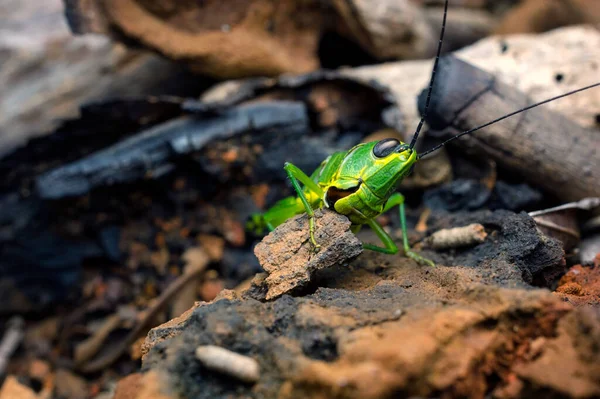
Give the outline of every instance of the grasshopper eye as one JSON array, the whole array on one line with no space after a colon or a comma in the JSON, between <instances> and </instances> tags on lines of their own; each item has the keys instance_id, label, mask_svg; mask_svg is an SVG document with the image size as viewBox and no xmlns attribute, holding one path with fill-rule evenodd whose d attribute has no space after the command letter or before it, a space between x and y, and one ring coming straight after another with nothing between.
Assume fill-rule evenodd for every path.
<instances>
[{"instance_id":1,"label":"grasshopper eye","mask_svg":"<svg viewBox=\"0 0 600 399\"><path fill-rule=\"evenodd\" d=\"M373 151L373 155L378 158L383 158L389 155L400 145L399 141L393 138L388 138L380 141L374 146Z\"/></svg>"}]
</instances>

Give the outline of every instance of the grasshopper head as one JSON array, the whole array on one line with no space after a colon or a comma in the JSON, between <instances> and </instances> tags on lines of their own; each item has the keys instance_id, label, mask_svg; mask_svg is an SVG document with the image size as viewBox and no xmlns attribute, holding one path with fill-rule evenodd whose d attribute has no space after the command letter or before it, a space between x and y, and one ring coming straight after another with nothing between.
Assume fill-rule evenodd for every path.
<instances>
[{"instance_id":1,"label":"grasshopper head","mask_svg":"<svg viewBox=\"0 0 600 399\"><path fill-rule=\"evenodd\" d=\"M378 203L383 204L396 189L401 179L409 173L418 158L416 152L407 144L391 138L360 144L350 150L345 156L340 165L337 173L326 193L325 202L331 206L338 200L354 193L361 187L372 196L372 204Z\"/></svg>"},{"instance_id":2,"label":"grasshopper head","mask_svg":"<svg viewBox=\"0 0 600 399\"><path fill-rule=\"evenodd\" d=\"M369 160L362 171L361 176L363 183L367 185L374 194L381 198L386 198L394 192L402 178L409 174L414 164L417 160L417 153L407 144L392 138L388 138L377 142L371 142L366 145L364 156Z\"/></svg>"}]
</instances>

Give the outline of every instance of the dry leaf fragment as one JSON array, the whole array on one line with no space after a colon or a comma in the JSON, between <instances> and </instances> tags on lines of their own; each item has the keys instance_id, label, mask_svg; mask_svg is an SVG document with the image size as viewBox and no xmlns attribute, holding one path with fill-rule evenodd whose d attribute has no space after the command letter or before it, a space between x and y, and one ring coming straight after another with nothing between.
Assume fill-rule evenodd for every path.
<instances>
[{"instance_id":1,"label":"dry leaf fragment","mask_svg":"<svg viewBox=\"0 0 600 399\"><path fill-rule=\"evenodd\" d=\"M594 197L589 197L576 202L572 202L548 209L531 212L529 214L535 221L540 231L547 236L555 238L559 240L563 243L563 248L567 251L576 246L580 240L580 230L577 218L577 213L581 210L590 211L600 206L600 198Z\"/></svg>"}]
</instances>

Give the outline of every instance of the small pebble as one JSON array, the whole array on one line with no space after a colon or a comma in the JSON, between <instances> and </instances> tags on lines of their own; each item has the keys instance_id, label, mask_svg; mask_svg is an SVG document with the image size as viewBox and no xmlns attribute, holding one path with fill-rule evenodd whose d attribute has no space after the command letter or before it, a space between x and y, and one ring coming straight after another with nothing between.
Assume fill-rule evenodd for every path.
<instances>
[{"instance_id":1,"label":"small pebble","mask_svg":"<svg viewBox=\"0 0 600 399\"><path fill-rule=\"evenodd\" d=\"M205 346L200 346L195 350L196 358L207 368L230 376L249 383L254 383L259 380L260 374L259 365L257 361L251 358L217 346L209 345Z\"/></svg>"}]
</instances>

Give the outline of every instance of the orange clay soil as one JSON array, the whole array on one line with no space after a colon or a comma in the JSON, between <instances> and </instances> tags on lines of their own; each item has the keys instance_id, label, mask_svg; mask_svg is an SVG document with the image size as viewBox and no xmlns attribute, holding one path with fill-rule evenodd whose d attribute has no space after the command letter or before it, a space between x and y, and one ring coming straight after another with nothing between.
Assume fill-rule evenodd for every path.
<instances>
[{"instance_id":1,"label":"orange clay soil","mask_svg":"<svg viewBox=\"0 0 600 399\"><path fill-rule=\"evenodd\" d=\"M600 305L600 254L597 254L593 267L586 267L579 265L574 266L562 277L556 290L555 294L565 301L577 307L582 306L589 305L597 307Z\"/></svg>"}]
</instances>

